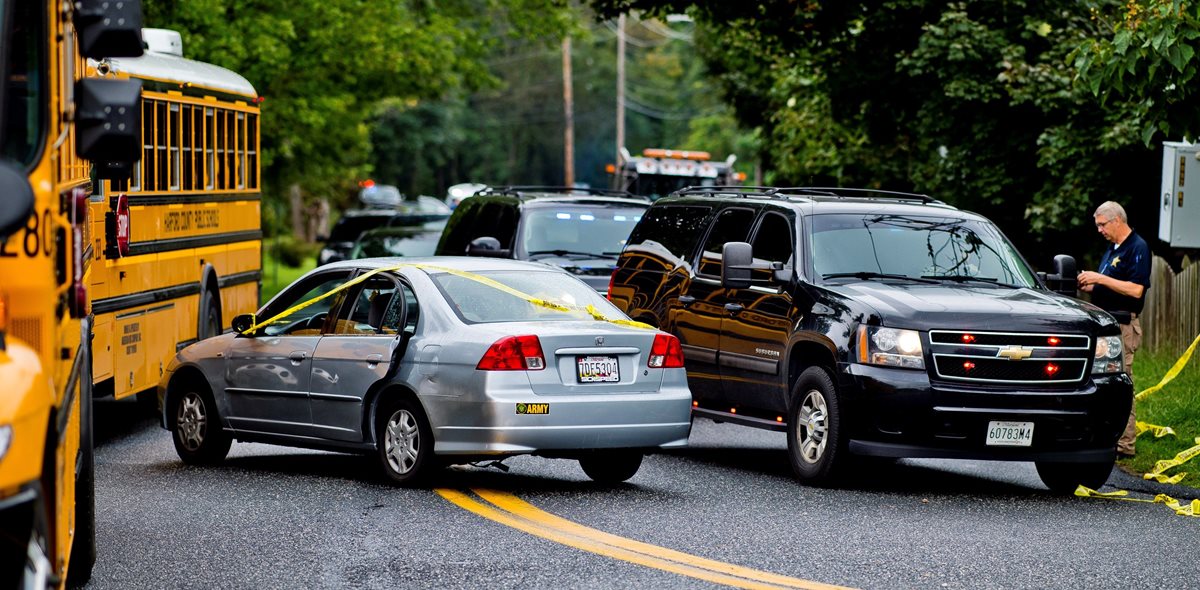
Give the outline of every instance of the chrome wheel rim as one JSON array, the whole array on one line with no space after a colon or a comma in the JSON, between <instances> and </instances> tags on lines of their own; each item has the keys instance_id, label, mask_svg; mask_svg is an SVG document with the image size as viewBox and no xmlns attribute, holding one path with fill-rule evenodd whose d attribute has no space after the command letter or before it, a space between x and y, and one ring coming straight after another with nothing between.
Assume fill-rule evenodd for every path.
<instances>
[{"instance_id":1,"label":"chrome wheel rim","mask_svg":"<svg viewBox=\"0 0 1200 590\"><path fill-rule=\"evenodd\" d=\"M194 392L185 393L179 405L177 416L177 431L181 444L189 451L198 451L203 443L207 425L207 415L203 400Z\"/></svg>"},{"instance_id":2,"label":"chrome wheel rim","mask_svg":"<svg viewBox=\"0 0 1200 590\"><path fill-rule=\"evenodd\" d=\"M823 456L828 436L828 411L825 398L820 391L810 390L805 397L799 409L798 416L798 424L796 430L796 441L800 456L805 463L816 464Z\"/></svg>"},{"instance_id":3,"label":"chrome wheel rim","mask_svg":"<svg viewBox=\"0 0 1200 590\"><path fill-rule=\"evenodd\" d=\"M385 455L390 468L397 474L406 474L413 470L416 464L420 447L420 435L417 421L414 415L407 410L399 410L392 415L386 425L385 446Z\"/></svg>"}]
</instances>

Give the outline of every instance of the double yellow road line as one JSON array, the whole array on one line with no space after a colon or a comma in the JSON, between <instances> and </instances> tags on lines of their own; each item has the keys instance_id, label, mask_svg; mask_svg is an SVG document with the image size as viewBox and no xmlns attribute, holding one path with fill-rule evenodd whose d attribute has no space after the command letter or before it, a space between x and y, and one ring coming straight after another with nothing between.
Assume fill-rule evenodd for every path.
<instances>
[{"instance_id":1,"label":"double yellow road line","mask_svg":"<svg viewBox=\"0 0 1200 590\"><path fill-rule=\"evenodd\" d=\"M440 488L435 491L447 500L462 508L485 518L524 532L584 551L709 582L740 588L777 590L784 588L797 588L807 590L827 590L841 587L781 575L709 559L621 537L578 524L542 510L509 493L484 489L471 489L475 496L464 491Z\"/></svg>"}]
</instances>

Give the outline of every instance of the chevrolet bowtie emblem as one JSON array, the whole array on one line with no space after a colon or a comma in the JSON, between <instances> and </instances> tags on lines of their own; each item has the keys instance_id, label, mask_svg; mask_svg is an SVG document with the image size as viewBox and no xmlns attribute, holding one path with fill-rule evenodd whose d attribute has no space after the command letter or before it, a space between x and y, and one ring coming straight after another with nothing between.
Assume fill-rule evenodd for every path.
<instances>
[{"instance_id":1,"label":"chevrolet bowtie emblem","mask_svg":"<svg viewBox=\"0 0 1200 590\"><path fill-rule=\"evenodd\" d=\"M1006 358L1010 360L1021 360L1032 356L1032 351L1021 346L1017 346L1013 347L1008 347L999 351L998 356Z\"/></svg>"}]
</instances>

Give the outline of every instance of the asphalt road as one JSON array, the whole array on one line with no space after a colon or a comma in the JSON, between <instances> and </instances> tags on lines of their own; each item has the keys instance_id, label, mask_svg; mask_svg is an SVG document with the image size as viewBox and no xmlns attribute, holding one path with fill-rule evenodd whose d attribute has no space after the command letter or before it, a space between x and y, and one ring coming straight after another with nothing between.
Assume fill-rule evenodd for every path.
<instances>
[{"instance_id":1,"label":"asphalt road","mask_svg":"<svg viewBox=\"0 0 1200 590\"><path fill-rule=\"evenodd\" d=\"M1163 505L1055 496L1044 490L1031 464L910 460L865 467L833 489L803 487L791 479L784 435L698 419L687 451L649 457L630 483L609 487L593 484L573 461L520 457L506 462L511 472L471 467L450 469L429 489L398 489L385 484L372 458L236 443L223 466L185 467L177 458L169 435L131 403L101 402L98 409L97 500L99 556L89 588L704 588L732 578L743 587L813 587L818 583L864 588L1200 588L1200 518L1180 517ZM537 509L589 528L568 533L531 523L542 514ZM1110 481L1147 499L1156 489L1115 471ZM488 489L517 503L508 513L483 500ZM450 501L454 497L499 514L499 523ZM1197 497L1199 490L1175 487L1167 492L1182 500ZM627 543L598 531L652 545L621 549Z\"/></svg>"}]
</instances>

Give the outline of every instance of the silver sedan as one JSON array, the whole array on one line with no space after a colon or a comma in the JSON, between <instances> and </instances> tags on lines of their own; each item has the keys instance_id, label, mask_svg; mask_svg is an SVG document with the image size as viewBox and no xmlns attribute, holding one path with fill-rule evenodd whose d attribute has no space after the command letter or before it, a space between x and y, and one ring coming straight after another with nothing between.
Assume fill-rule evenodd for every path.
<instances>
[{"instance_id":1,"label":"silver sedan","mask_svg":"<svg viewBox=\"0 0 1200 590\"><path fill-rule=\"evenodd\" d=\"M380 258L350 261L319 267L294 282L255 314L234 318L234 331L184 348L170 364L159 386L162 426L172 432L176 450L184 462L202 464L223 461L233 440L350 452L376 453L386 476L398 484L417 484L439 466L527 454L576 459L590 478L605 482L625 481L636 473L645 452L685 446L689 435L691 402L679 342L671 335L633 322L592 289L563 270L540 264L495 259L441 258Z\"/></svg>"}]
</instances>

